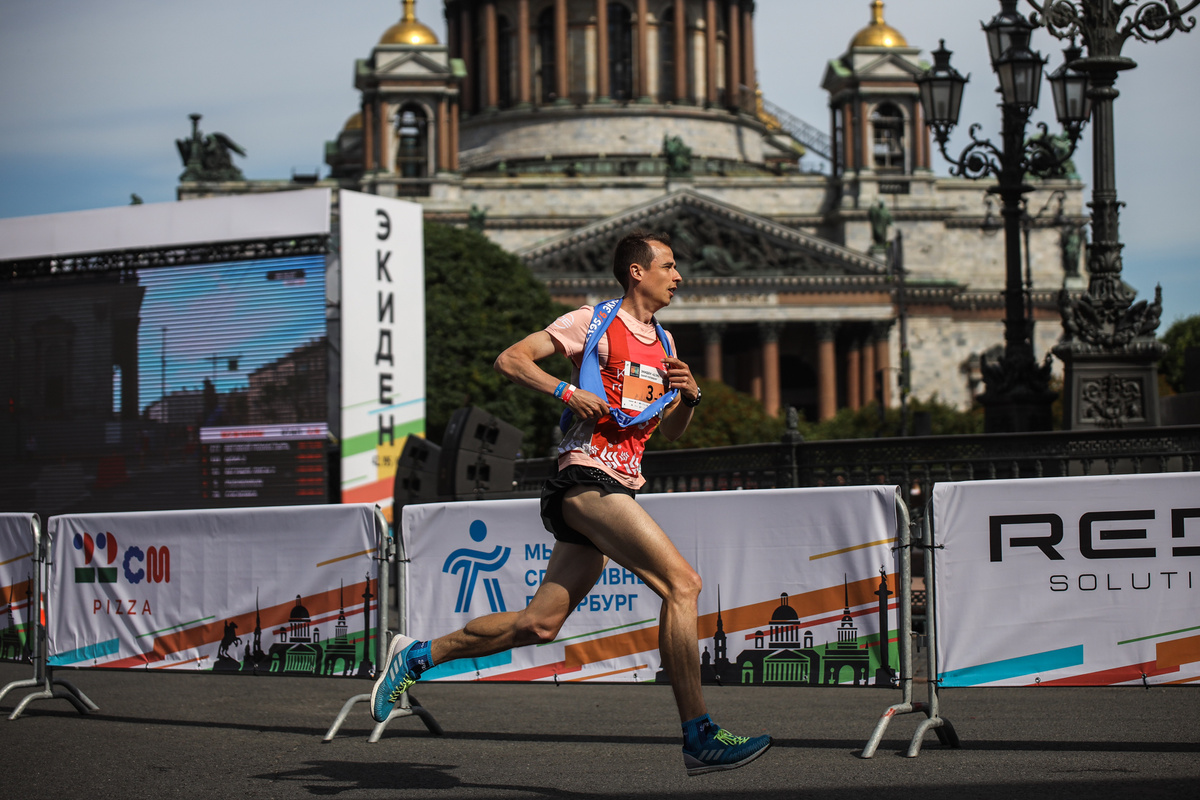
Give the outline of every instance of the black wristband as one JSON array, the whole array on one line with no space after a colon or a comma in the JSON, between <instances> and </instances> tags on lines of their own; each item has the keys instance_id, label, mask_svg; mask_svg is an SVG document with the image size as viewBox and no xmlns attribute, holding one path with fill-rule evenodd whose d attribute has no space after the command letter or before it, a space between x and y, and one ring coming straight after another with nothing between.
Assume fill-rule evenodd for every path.
<instances>
[{"instance_id":1,"label":"black wristband","mask_svg":"<svg viewBox=\"0 0 1200 800\"><path fill-rule=\"evenodd\" d=\"M681 393L681 399L684 405L690 408L694 408L700 404L702 397L702 393L698 386L695 399L691 401L688 400L686 396Z\"/></svg>"}]
</instances>

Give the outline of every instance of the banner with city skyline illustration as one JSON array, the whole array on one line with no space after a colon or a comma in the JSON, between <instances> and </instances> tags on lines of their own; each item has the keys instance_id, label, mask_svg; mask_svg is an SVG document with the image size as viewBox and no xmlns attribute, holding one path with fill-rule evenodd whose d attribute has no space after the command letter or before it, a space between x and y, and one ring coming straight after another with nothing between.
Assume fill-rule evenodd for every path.
<instances>
[{"instance_id":1,"label":"banner with city skyline illustration","mask_svg":"<svg viewBox=\"0 0 1200 800\"><path fill-rule=\"evenodd\" d=\"M31 662L33 654L30 645L29 621L33 618L34 600L34 560L36 545L33 532L32 515L27 513L0 513L0 661L16 661Z\"/></svg>"},{"instance_id":2,"label":"banner with city skyline illustration","mask_svg":"<svg viewBox=\"0 0 1200 800\"><path fill-rule=\"evenodd\" d=\"M1177 684L1200 685L1200 472L939 483L932 498L936 565L934 602L939 676L944 686L1078 686Z\"/></svg>"},{"instance_id":3,"label":"banner with city skyline illustration","mask_svg":"<svg viewBox=\"0 0 1200 800\"><path fill-rule=\"evenodd\" d=\"M642 495L638 499L702 576L704 586L699 605L699 651L703 681L711 683L888 686L898 665L896 595L897 492L894 485ZM554 539L542 526L538 499L406 505L401 531L408 558L403 609L409 635L425 638L444 634L485 613L519 610L528 603L544 576ZM568 619L555 642L436 666L423 679L447 680L647 682L664 681L658 650L659 599L632 572L610 562L591 592ZM880 658L881 629L886 660Z\"/></svg>"},{"instance_id":4,"label":"banner with city skyline illustration","mask_svg":"<svg viewBox=\"0 0 1200 800\"><path fill-rule=\"evenodd\" d=\"M407 436L425 434L425 328L422 208L419 204L342 190L339 201L340 227L340 296L333 301L340 304L341 344L341 499L347 503L372 503L380 506L391 522L395 472Z\"/></svg>"},{"instance_id":5,"label":"banner with city skyline illustration","mask_svg":"<svg viewBox=\"0 0 1200 800\"><path fill-rule=\"evenodd\" d=\"M57 516L48 521L52 558L49 582L56 601L48 624L49 662L52 666L183 670L280 675L367 677L374 673L379 589L377 556L383 524L371 505L324 505L215 510Z\"/></svg>"}]
</instances>

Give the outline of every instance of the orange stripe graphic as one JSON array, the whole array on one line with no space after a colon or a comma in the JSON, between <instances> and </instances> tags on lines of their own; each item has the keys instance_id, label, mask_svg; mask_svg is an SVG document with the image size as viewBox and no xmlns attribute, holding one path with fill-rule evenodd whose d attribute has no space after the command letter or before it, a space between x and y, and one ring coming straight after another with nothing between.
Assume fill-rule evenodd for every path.
<instances>
[{"instance_id":1,"label":"orange stripe graphic","mask_svg":"<svg viewBox=\"0 0 1200 800\"><path fill-rule=\"evenodd\" d=\"M1200 661L1200 635L1158 643L1156 647L1156 666L1161 669L1175 667L1194 662Z\"/></svg>"},{"instance_id":2,"label":"orange stripe graphic","mask_svg":"<svg viewBox=\"0 0 1200 800\"><path fill-rule=\"evenodd\" d=\"M649 670L649 664L642 664L636 666L607 672L598 674L590 674L580 677L570 679L570 682L581 682L600 679L631 672L635 672L639 670Z\"/></svg>"},{"instance_id":3,"label":"orange stripe graphic","mask_svg":"<svg viewBox=\"0 0 1200 800\"><path fill-rule=\"evenodd\" d=\"M394 478L390 477L342 491L342 500L343 504L373 503L383 499L390 498L393 490Z\"/></svg>"},{"instance_id":4,"label":"orange stripe graphic","mask_svg":"<svg viewBox=\"0 0 1200 800\"><path fill-rule=\"evenodd\" d=\"M658 645L658 625L566 646L564 656L565 664L572 666L580 666L602 660L618 658L657 649ZM820 616L845 607L847 591L851 607L877 602L876 590L880 579L872 577L851 583L846 587L838 585L791 596L788 603L803 617ZM764 627L779 604L779 598L721 611L725 631L736 631ZM716 631L717 613L701 615L698 621L699 639L712 638ZM895 587L895 575L888 575L889 587Z\"/></svg>"},{"instance_id":5,"label":"orange stripe graphic","mask_svg":"<svg viewBox=\"0 0 1200 800\"><path fill-rule=\"evenodd\" d=\"M156 636L151 649L140 654L104 664L104 668L129 668L163 661L170 654L219 642L223 639L225 623L232 622L237 625L238 636L244 637L255 629L256 617L261 617L265 648L267 642L274 643L274 630L288 626L295 599L264 609L259 612L251 611L231 617L218 619L208 623L184 630ZM335 613L339 608L339 589L332 590L301 598L301 602L309 611L312 618ZM360 601L366 582L344 586L346 597ZM353 610L359 603L355 602L346 605Z\"/></svg>"}]
</instances>

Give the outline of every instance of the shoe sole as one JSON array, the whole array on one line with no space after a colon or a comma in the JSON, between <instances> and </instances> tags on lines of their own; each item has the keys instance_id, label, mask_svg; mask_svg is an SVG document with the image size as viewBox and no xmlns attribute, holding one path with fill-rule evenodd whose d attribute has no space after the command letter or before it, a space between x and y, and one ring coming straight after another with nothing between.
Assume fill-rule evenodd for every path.
<instances>
[{"instance_id":1,"label":"shoe sole","mask_svg":"<svg viewBox=\"0 0 1200 800\"><path fill-rule=\"evenodd\" d=\"M738 762L726 764L705 764L701 766L687 768L687 776L696 776L713 772L732 770L749 764L761 756L769 750L773 744L773 740L770 740L765 746Z\"/></svg>"},{"instance_id":2,"label":"shoe sole","mask_svg":"<svg viewBox=\"0 0 1200 800\"><path fill-rule=\"evenodd\" d=\"M370 705L372 718L377 722L384 722L387 717L380 719L375 716L376 701L387 674L388 668L396 657L408 646L417 640L402 634L397 634L393 639L390 645L383 665L380 665L380 674L373 686L370 696Z\"/></svg>"}]
</instances>

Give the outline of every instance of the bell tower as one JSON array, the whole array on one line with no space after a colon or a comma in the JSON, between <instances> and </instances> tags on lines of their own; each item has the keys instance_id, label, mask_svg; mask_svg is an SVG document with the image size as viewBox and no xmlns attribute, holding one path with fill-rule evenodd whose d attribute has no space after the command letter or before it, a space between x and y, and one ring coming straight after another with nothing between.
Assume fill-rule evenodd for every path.
<instances>
[{"instance_id":1,"label":"bell tower","mask_svg":"<svg viewBox=\"0 0 1200 800\"><path fill-rule=\"evenodd\" d=\"M383 33L368 59L356 61L355 86L361 93L361 106L336 141L328 143L326 160L335 176L361 191L395 197L427 197L437 195L438 188L457 179L458 164L459 83L465 75L461 60L450 58L448 48L439 42L435 33L416 18L416 0L403 0L402 19Z\"/></svg>"},{"instance_id":2,"label":"bell tower","mask_svg":"<svg viewBox=\"0 0 1200 800\"><path fill-rule=\"evenodd\" d=\"M919 58L920 48L909 46L904 36L885 22L883 0L874 0L870 5L871 23L856 33L843 55L829 62L821 87L829 93L834 175L850 182L865 182L871 186L855 186L855 195L908 194L911 188L911 176L931 170L929 135L922 118L916 79L924 70Z\"/></svg>"}]
</instances>

